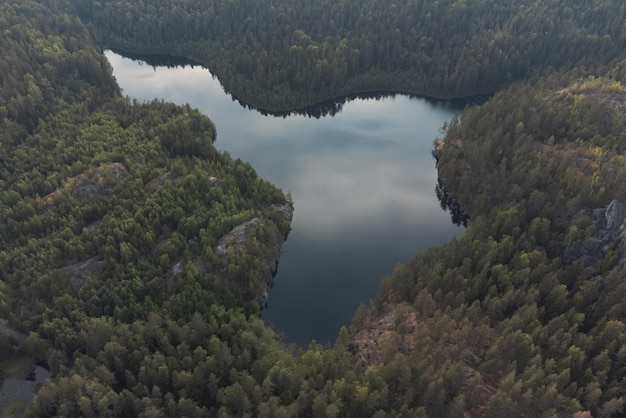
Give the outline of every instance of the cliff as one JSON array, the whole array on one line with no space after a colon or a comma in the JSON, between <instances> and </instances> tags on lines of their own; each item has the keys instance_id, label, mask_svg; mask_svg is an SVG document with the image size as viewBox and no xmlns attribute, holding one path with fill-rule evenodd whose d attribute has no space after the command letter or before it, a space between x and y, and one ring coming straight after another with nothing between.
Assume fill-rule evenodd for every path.
<instances>
[{"instance_id":1,"label":"cliff","mask_svg":"<svg viewBox=\"0 0 626 418\"><path fill-rule=\"evenodd\" d=\"M572 231L563 257L565 263L571 263L580 258L585 265L590 266L602 260L609 252L617 250L618 263L623 266L626 262L626 212L623 204L614 199L606 208L584 209L577 213L573 220ZM586 230L581 231L582 227Z\"/></svg>"},{"instance_id":2,"label":"cliff","mask_svg":"<svg viewBox=\"0 0 626 418\"><path fill-rule=\"evenodd\" d=\"M276 224L267 217L257 217L236 226L227 234L220 238L214 250L215 254L222 259L228 261L229 255L241 255L246 254L252 258L252 263L258 274L253 274L249 271L243 272L237 268L224 268L220 274L229 289L239 297L246 299L254 299L262 310L266 305L270 290L272 286L274 277L277 271L281 248L287 236L280 231ZM269 210L270 218L273 215L282 221L291 222L293 215L293 207L290 203L282 205L273 205ZM251 283L255 277L260 277L259 283Z\"/></svg>"}]
</instances>

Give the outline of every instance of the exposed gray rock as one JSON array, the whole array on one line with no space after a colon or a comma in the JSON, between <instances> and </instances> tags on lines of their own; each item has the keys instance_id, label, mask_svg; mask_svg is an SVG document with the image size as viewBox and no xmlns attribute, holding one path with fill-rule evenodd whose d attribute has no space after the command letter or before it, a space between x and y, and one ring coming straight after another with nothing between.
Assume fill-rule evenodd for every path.
<instances>
[{"instance_id":1,"label":"exposed gray rock","mask_svg":"<svg viewBox=\"0 0 626 418\"><path fill-rule=\"evenodd\" d=\"M576 240L569 242L564 255L564 262L568 264L578 259L582 259L583 263L588 266L594 264L604 258L609 249L612 244L617 243L619 255L619 264L626 264L626 212L622 203L614 200L605 208L600 208L591 210L587 209L580 212L574 217L573 222L575 224L579 222L584 218L588 216L592 222L592 234L584 239Z\"/></svg>"},{"instance_id":2,"label":"exposed gray rock","mask_svg":"<svg viewBox=\"0 0 626 418\"><path fill-rule=\"evenodd\" d=\"M609 204L605 211L606 226L608 230L614 230L618 228L623 224L624 220L624 209L622 204L615 200Z\"/></svg>"},{"instance_id":3,"label":"exposed gray rock","mask_svg":"<svg viewBox=\"0 0 626 418\"><path fill-rule=\"evenodd\" d=\"M114 186L119 181L127 176L128 172L125 166L120 163L110 163L93 169L72 179L74 186L72 190L72 195L79 201L85 201L94 196L107 194L110 188Z\"/></svg>"},{"instance_id":4,"label":"exposed gray rock","mask_svg":"<svg viewBox=\"0 0 626 418\"><path fill-rule=\"evenodd\" d=\"M260 226L262 221L261 218L254 218L235 227L227 234L219 240L215 249L215 253L220 257L225 257L228 253L229 248L234 248L234 251L241 252L245 250L247 242L252 233Z\"/></svg>"},{"instance_id":5,"label":"exposed gray rock","mask_svg":"<svg viewBox=\"0 0 626 418\"><path fill-rule=\"evenodd\" d=\"M278 204L270 206L270 210L278 214L281 218L282 219L291 222L293 218L294 209L293 205L288 203L289 204L285 204L279 205Z\"/></svg>"},{"instance_id":6,"label":"exposed gray rock","mask_svg":"<svg viewBox=\"0 0 626 418\"><path fill-rule=\"evenodd\" d=\"M278 262L280 255L280 250L286 238L274 223L265 218L257 217L234 227L228 234L219 239L214 251L218 257L225 258L231 253L235 255L246 253L252 261L253 269L246 271L232 271L227 267L222 273L222 277L235 294L246 299L254 299L262 309L266 306L268 295L268 290L273 284L274 277L277 271ZM293 214L293 207L289 205L277 205L271 209L280 214L282 219L290 221ZM255 280L259 281L258 277L261 277L263 289L259 291L258 283L250 283ZM256 289L255 294L250 294L250 288Z\"/></svg>"},{"instance_id":7,"label":"exposed gray rock","mask_svg":"<svg viewBox=\"0 0 626 418\"><path fill-rule=\"evenodd\" d=\"M128 172L126 168L123 164L119 163L111 163L106 165L106 168L110 170L113 174L115 180L118 181L122 179L128 175Z\"/></svg>"},{"instance_id":8,"label":"exposed gray rock","mask_svg":"<svg viewBox=\"0 0 626 418\"><path fill-rule=\"evenodd\" d=\"M178 261L172 266L167 275L166 278L167 289L168 295L171 293L172 286L176 277L183 272L183 265L182 261Z\"/></svg>"},{"instance_id":9,"label":"exposed gray rock","mask_svg":"<svg viewBox=\"0 0 626 418\"><path fill-rule=\"evenodd\" d=\"M72 290L77 291L84 285L86 279L90 277L96 279L100 278L103 272L105 262L97 257L94 257L82 262L68 265L64 268L69 276L69 283Z\"/></svg>"},{"instance_id":10,"label":"exposed gray rock","mask_svg":"<svg viewBox=\"0 0 626 418\"><path fill-rule=\"evenodd\" d=\"M153 192L162 184L167 180L171 178L172 177L172 173L168 171L168 172L163 173L156 178L150 181L145 187L147 191Z\"/></svg>"}]
</instances>

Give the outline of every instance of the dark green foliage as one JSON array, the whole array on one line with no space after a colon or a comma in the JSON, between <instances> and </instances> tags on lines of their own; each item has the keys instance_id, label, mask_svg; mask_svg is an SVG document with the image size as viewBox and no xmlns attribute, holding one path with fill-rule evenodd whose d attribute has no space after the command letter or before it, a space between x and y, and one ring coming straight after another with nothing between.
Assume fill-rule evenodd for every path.
<instances>
[{"instance_id":1,"label":"dark green foliage","mask_svg":"<svg viewBox=\"0 0 626 418\"><path fill-rule=\"evenodd\" d=\"M504 2L455 0L423 1L402 0L392 3L376 0L295 2L246 0L201 2L190 0L121 0L101 2L80 0L73 3L81 17L91 25L103 46L138 53L164 53L191 58L209 67L234 96L256 107L271 110L291 110L356 92L379 91L402 91L437 97L459 97L491 92L549 68L585 68L601 66L621 55L626 37L623 26L626 5L620 0L598 0L579 2L521 0Z\"/></svg>"},{"instance_id":2,"label":"dark green foliage","mask_svg":"<svg viewBox=\"0 0 626 418\"><path fill-rule=\"evenodd\" d=\"M578 259L566 256L578 242L594 240L595 229L584 209L606 207L613 199L626 200L623 178L626 168L622 153L624 134L623 102L626 95L623 72L611 76L579 78L575 72L542 78L536 85L519 84L497 94L480 108L466 109L461 119L452 121L445 129L445 136L436 153L440 179L449 194L470 214L470 222L463 235L444 247L424 253L383 282L378 309L384 309L390 292L428 315L428 321L443 321L450 312L463 320L457 325L434 325L450 335L458 326L468 334L458 342L466 353L445 356L455 365L467 364L464 378L469 386L457 387L453 393L467 397L469 410L488 409L493 416L547 416L589 410L593 416L623 416L625 370L619 362L624 323L624 289L623 248L617 240L594 256ZM416 342L433 332L426 330L414 336ZM438 354L447 351L444 345L433 348Z\"/></svg>"},{"instance_id":3,"label":"dark green foliage","mask_svg":"<svg viewBox=\"0 0 626 418\"><path fill-rule=\"evenodd\" d=\"M30 0L1 4L0 124L0 318L27 334L20 337L2 327L2 345L9 354L22 349L51 369L55 377L41 388L29 416L162 416L355 417L568 416L586 410L599 417L625 416L624 250L616 240L584 260L573 256L593 247L595 228L592 209L626 198L624 87L626 61L622 60L624 2L464 2L458 1L381 3L376 1L297 4L237 1L205 3L190 1L41 2ZM256 176L253 167L214 149L215 125L197 110L156 101L139 105L121 97L107 65L77 15L86 20L104 46L191 56L208 63L236 95L260 107L286 109L361 90L403 90L442 96L455 96L495 90L525 78L447 125L443 145L436 150L440 179L448 204L458 205L471 216L464 234L443 247L423 252L385 279L375 302L358 310L351 328L342 328L333 347L285 348L259 317L258 297L265 290L267 262L290 223L271 208L287 201L282 192ZM234 227L252 219L256 226L244 245L238 241L219 254L216 245Z\"/></svg>"}]
</instances>

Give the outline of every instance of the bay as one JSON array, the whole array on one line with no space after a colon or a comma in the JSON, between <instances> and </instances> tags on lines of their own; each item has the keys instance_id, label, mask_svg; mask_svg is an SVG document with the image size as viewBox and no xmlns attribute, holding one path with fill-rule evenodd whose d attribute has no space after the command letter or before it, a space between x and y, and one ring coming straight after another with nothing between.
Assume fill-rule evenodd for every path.
<instances>
[{"instance_id":1,"label":"bay","mask_svg":"<svg viewBox=\"0 0 626 418\"><path fill-rule=\"evenodd\" d=\"M224 91L218 80L202 67L155 67L106 51L106 55L124 94L139 101L161 99L198 108L213 120L217 128L216 147L252 164L259 176L292 193L295 209L291 232L283 247L277 275L263 318L290 342L305 347L313 340L323 344L334 341L340 326L349 324L357 307L374 297L381 279L392 272L394 266L407 261L418 251L444 244L463 230L451 223L449 214L442 210L436 195L437 174L431 150L442 125L461 109L448 103L436 103L399 94L379 99L357 99L346 102L335 115L313 118L305 115L271 116L243 106Z\"/></svg>"}]
</instances>

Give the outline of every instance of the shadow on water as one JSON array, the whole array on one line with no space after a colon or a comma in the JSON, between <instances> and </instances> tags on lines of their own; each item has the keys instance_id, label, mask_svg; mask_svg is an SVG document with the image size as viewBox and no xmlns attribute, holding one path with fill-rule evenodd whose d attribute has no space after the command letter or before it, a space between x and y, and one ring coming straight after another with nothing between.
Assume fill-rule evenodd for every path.
<instances>
[{"instance_id":1,"label":"shadow on water","mask_svg":"<svg viewBox=\"0 0 626 418\"><path fill-rule=\"evenodd\" d=\"M277 111L254 107L230 93L220 81L220 85L225 93L244 108L258 112L265 116L286 117L299 115L317 119L328 116L334 116L342 111L344 105L349 102L360 99L368 99L381 100L387 98L393 98L400 95L412 99L427 99L431 104L447 106L460 110L467 106L483 105L493 94L476 94L471 96L447 99L426 96L396 91L366 91L329 99L312 105L285 111ZM165 54L141 54L112 49L114 53L137 62L143 62L154 68L161 67L171 68L200 67L210 72L209 68L198 62L184 57L173 56ZM212 72L213 79L220 80Z\"/></svg>"},{"instance_id":2,"label":"shadow on water","mask_svg":"<svg viewBox=\"0 0 626 418\"><path fill-rule=\"evenodd\" d=\"M367 99L380 100L400 96L407 97L411 99L426 99L435 106L439 105L448 106L461 111L465 106L473 106L479 104L483 104L489 96L483 95L477 95L465 98L449 99L443 99L428 97L400 92L380 91L371 91L352 94L338 98L331 99L318 103L314 105L288 111L269 111L261 109L257 109L245 103L238 99L233 99L238 101L243 107L258 111L265 116L269 116L286 117L296 115L300 115L318 119L327 116L334 116L342 111L344 105L349 102L356 100L369 100Z\"/></svg>"},{"instance_id":3,"label":"shadow on water","mask_svg":"<svg viewBox=\"0 0 626 418\"><path fill-rule=\"evenodd\" d=\"M454 199L447 190L439 181L435 188L436 195L440 203L442 209L450 213L452 222L456 225L460 226L467 227L467 223L470 218L469 216Z\"/></svg>"},{"instance_id":4,"label":"shadow on water","mask_svg":"<svg viewBox=\"0 0 626 418\"><path fill-rule=\"evenodd\" d=\"M124 51L113 49L111 51L119 55L137 62L143 62L154 68L159 67L175 68L180 67L184 68L188 66L192 68L195 67L207 68L200 63L187 58L174 56L163 54L143 54L131 53Z\"/></svg>"},{"instance_id":5,"label":"shadow on water","mask_svg":"<svg viewBox=\"0 0 626 418\"><path fill-rule=\"evenodd\" d=\"M121 88L137 100L153 100L155 95L163 100L190 104L211 117L219 128L220 148L251 163L260 176L293 193L297 207L288 241L281 250L280 268L263 318L285 337L285 341L305 347L313 340L323 344L334 341L340 326L348 324L359 304L366 303L375 295L381 280L399 263L409 259L418 251L443 244L463 231L442 210L434 190L437 180L436 167L429 154L442 125L465 107L481 103L478 95L467 101L435 100L401 93L381 92L354 95L324 102L315 106L279 114L256 109L226 94L218 79L202 66L188 61L158 61L152 57L132 56L145 63L132 63L118 55L110 60ZM168 62L197 68L150 70L150 65L168 66Z\"/></svg>"}]
</instances>

